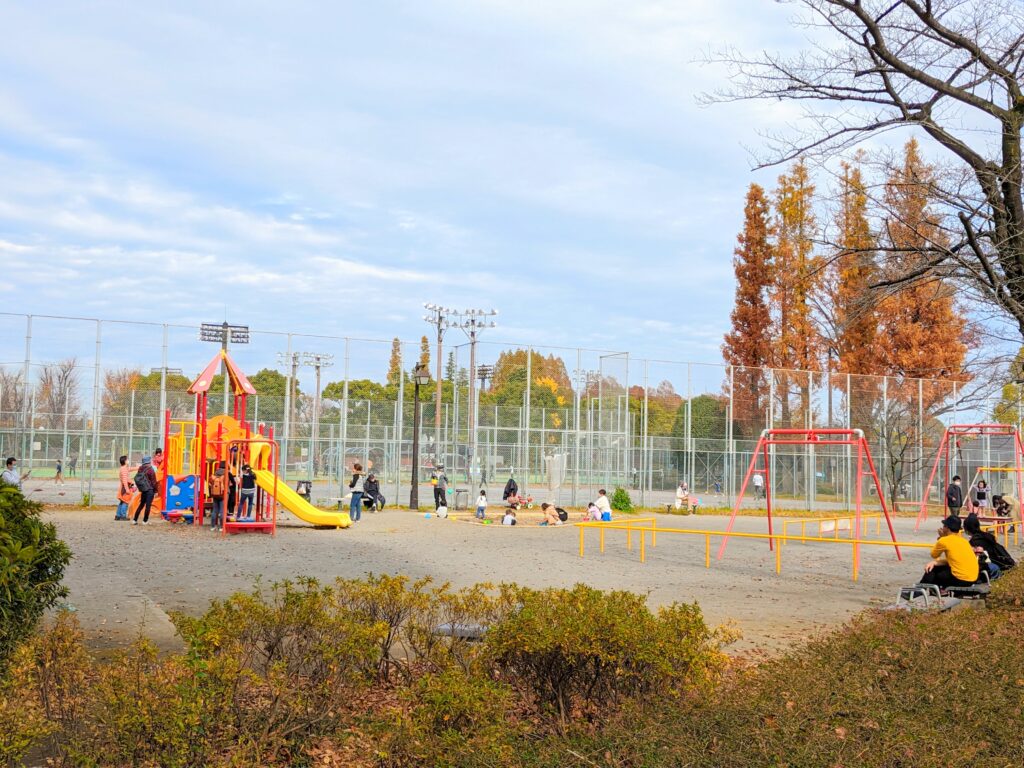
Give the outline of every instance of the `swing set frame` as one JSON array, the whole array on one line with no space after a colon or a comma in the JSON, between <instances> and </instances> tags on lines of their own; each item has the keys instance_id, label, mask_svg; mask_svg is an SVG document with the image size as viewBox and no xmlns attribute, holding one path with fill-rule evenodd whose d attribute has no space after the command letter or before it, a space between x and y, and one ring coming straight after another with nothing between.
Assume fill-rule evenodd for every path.
<instances>
[{"instance_id":1,"label":"swing set frame","mask_svg":"<svg viewBox=\"0 0 1024 768\"><path fill-rule=\"evenodd\" d=\"M861 531L863 495L860 480L866 476L872 478L898 561L902 557L877 471L868 444L861 429L822 428L818 429L766 429L762 431L754 451L738 495L717 555L717 560L722 558L750 480L756 474L762 475L765 481L764 485L770 550L778 545L774 540L772 510L772 482L770 450L772 446L808 447L821 446L848 446L856 449L856 476L854 500L855 531ZM859 543L853 543L855 574L859 564Z\"/></svg>"},{"instance_id":2,"label":"swing set frame","mask_svg":"<svg viewBox=\"0 0 1024 768\"><path fill-rule=\"evenodd\" d=\"M950 468L952 451L950 447L954 447L959 454L961 437L996 436L1012 438L1014 453L1014 468L1005 468L1016 473L1016 485L1018 502L1024 497L1024 480L1021 473L1024 466L1024 448L1018 428L1013 425L1005 424L979 423L977 424L956 424L947 426L934 459L928 480L924 487L915 526L916 532L927 518L927 510L929 490L934 482L940 464L945 456L944 473L944 483L941 490L942 498L941 504L945 510L945 493L951 481Z\"/></svg>"}]
</instances>

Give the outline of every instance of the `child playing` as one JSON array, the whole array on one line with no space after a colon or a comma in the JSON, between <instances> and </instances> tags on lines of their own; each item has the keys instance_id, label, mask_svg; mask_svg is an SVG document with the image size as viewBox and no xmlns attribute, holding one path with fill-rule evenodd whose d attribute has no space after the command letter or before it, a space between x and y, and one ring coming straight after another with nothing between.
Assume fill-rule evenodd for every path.
<instances>
[{"instance_id":1,"label":"child playing","mask_svg":"<svg viewBox=\"0 0 1024 768\"><path fill-rule=\"evenodd\" d=\"M485 490L481 489L476 504L476 510L475 517L481 520L485 519L486 515L487 502Z\"/></svg>"},{"instance_id":2,"label":"child playing","mask_svg":"<svg viewBox=\"0 0 1024 768\"><path fill-rule=\"evenodd\" d=\"M509 526L516 526L516 517L515 510L508 508L505 513L502 521L502 525Z\"/></svg>"}]
</instances>

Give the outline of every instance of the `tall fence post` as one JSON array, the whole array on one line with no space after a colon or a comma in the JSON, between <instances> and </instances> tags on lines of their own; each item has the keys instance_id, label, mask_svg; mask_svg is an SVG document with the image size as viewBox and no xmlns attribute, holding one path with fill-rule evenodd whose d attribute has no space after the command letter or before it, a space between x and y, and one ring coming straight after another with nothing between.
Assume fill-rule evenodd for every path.
<instances>
[{"instance_id":1,"label":"tall fence post","mask_svg":"<svg viewBox=\"0 0 1024 768\"><path fill-rule=\"evenodd\" d=\"M685 462L685 475L688 487L692 492L694 489L694 463L692 433L692 368L691 364L687 363L687 388L686 411L686 425L684 438L685 442L686 457Z\"/></svg>"},{"instance_id":2,"label":"tall fence post","mask_svg":"<svg viewBox=\"0 0 1024 768\"><path fill-rule=\"evenodd\" d=\"M393 502L397 505L401 492L402 458L402 444L404 428L404 385L406 374L403 364L401 365L394 421L392 453L394 457L396 467ZM436 385L440 388L440 381Z\"/></svg>"},{"instance_id":3,"label":"tall fence post","mask_svg":"<svg viewBox=\"0 0 1024 768\"><path fill-rule=\"evenodd\" d=\"M644 359L644 396L642 412L641 435L641 453L640 500L641 506L646 506L647 497L646 488L648 481L648 473L650 468L648 452L649 394L649 360ZM627 414L629 412L627 399Z\"/></svg>"},{"instance_id":4,"label":"tall fence post","mask_svg":"<svg viewBox=\"0 0 1024 768\"><path fill-rule=\"evenodd\" d=\"M525 449L523 473L523 483L524 487L523 494L526 495L529 484L530 456L530 448L531 444L530 435L531 425L532 373L532 344L527 351L527 371L525 413L525 426L524 441Z\"/></svg>"},{"instance_id":5,"label":"tall fence post","mask_svg":"<svg viewBox=\"0 0 1024 768\"><path fill-rule=\"evenodd\" d=\"M287 364L289 372L285 394L283 421L283 427L279 442L281 447L279 451L280 477L287 481L287 461L290 447L292 392L295 386L293 378L295 367L293 363L293 338L291 332L287 336Z\"/></svg>"},{"instance_id":6,"label":"tall fence post","mask_svg":"<svg viewBox=\"0 0 1024 768\"><path fill-rule=\"evenodd\" d=\"M90 472L88 484L89 507L94 506L95 502L93 491L93 483L98 468L99 456L99 442L101 411L101 399L100 395L101 379L101 355L102 333L102 321L96 320L96 329L93 408L93 427L90 468Z\"/></svg>"},{"instance_id":7,"label":"tall fence post","mask_svg":"<svg viewBox=\"0 0 1024 768\"><path fill-rule=\"evenodd\" d=\"M349 393L350 341L347 336L344 340L344 358L342 410L340 456L338 466L338 478L339 486L342 486L346 469L348 425ZM339 493L343 492L340 487Z\"/></svg>"},{"instance_id":8,"label":"tall fence post","mask_svg":"<svg viewBox=\"0 0 1024 768\"><path fill-rule=\"evenodd\" d=\"M167 408L167 391L166 387L167 383L168 353L168 325L163 323L162 334L161 376L160 379L160 399L158 416L162 420Z\"/></svg>"},{"instance_id":9,"label":"tall fence post","mask_svg":"<svg viewBox=\"0 0 1024 768\"><path fill-rule=\"evenodd\" d=\"M728 499L729 507L733 505L734 489L733 469L735 456L734 430L735 410L735 366L730 363L729 368L729 396L727 412L728 416L726 428L726 452L723 458L723 478Z\"/></svg>"},{"instance_id":10,"label":"tall fence post","mask_svg":"<svg viewBox=\"0 0 1024 768\"><path fill-rule=\"evenodd\" d=\"M22 461L27 454L26 445L30 405L29 401L32 388L30 384L31 368L32 326L33 317L30 313L26 318L25 354L22 377L22 386L23 390L22 401L21 428L20 441L21 445L20 454Z\"/></svg>"}]
</instances>

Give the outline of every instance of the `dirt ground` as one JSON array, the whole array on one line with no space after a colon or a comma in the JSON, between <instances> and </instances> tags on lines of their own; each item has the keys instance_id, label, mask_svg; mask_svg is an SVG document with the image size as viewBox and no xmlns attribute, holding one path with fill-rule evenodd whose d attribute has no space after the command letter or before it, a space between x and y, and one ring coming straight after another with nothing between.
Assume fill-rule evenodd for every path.
<instances>
[{"instance_id":1,"label":"dirt ground","mask_svg":"<svg viewBox=\"0 0 1024 768\"><path fill-rule=\"evenodd\" d=\"M823 628L840 623L865 607L890 603L898 586L916 581L927 559L926 550L908 549L899 563L890 547L863 546L860 580L851 581L851 545L790 543L783 548L781 575L775 575L775 559L764 540L731 539L723 561L714 560L717 539L712 538L712 568L704 568L705 537L659 534L656 548L646 546L646 563L639 563L638 545L627 551L624 531L606 532L606 552L599 553L597 530L586 530L586 554L579 557L579 529L574 524L550 528L524 524L513 528L392 511L364 515L363 520L347 530L316 530L283 513L276 537L255 534L221 537L208 530L153 520L148 527L113 521L113 512L55 509L46 512L75 554L65 579L71 590L69 599L97 650L122 646L142 632L168 650L178 645L167 611L203 612L210 600L286 578L309 575L324 581L373 573L403 573L413 577L430 576L460 587L483 581L510 581L533 587L566 586L581 582L603 589L624 589L647 593L653 607L677 601L698 601L710 623L734 622L744 635L734 648L736 652L775 651ZM658 516L658 526L722 531L727 518ZM934 540L934 520L915 535L911 519L896 520L899 540L927 542ZM737 518L736 531L765 532L764 518Z\"/></svg>"}]
</instances>

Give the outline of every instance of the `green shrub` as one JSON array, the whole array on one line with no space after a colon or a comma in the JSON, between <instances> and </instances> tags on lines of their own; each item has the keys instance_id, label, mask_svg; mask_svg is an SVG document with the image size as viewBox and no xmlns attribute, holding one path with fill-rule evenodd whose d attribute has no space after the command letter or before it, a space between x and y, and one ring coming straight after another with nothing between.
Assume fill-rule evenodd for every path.
<instances>
[{"instance_id":1,"label":"green shrub","mask_svg":"<svg viewBox=\"0 0 1024 768\"><path fill-rule=\"evenodd\" d=\"M610 499L610 504L613 509L620 512L629 512L633 510L633 504L630 496L627 490L621 487L616 487Z\"/></svg>"},{"instance_id":2,"label":"green shrub","mask_svg":"<svg viewBox=\"0 0 1024 768\"><path fill-rule=\"evenodd\" d=\"M626 696L663 695L679 696L698 687L705 690L726 661L719 648L733 638L731 632L707 628L698 605L675 605L652 614L643 596L621 591L605 593L580 584L572 589L518 590L520 609L489 630L485 639L486 650L496 667L511 682L524 685L532 697L542 705L551 707L564 724L576 708L588 716L616 708Z\"/></svg>"},{"instance_id":3,"label":"green shrub","mask_svg":"<svg viewBox=\"0 0 1024 768\"><path fill-rule=\"evenodd\" d=\"M25 498L19 490L12 486L0 484L0 670L18 644L29 636L46 610L67 594L67 589L61 585L64 570L71 557L70 549L57 537L55 526L40 519L42 506Z\"/></svg>"}]
</instances>

